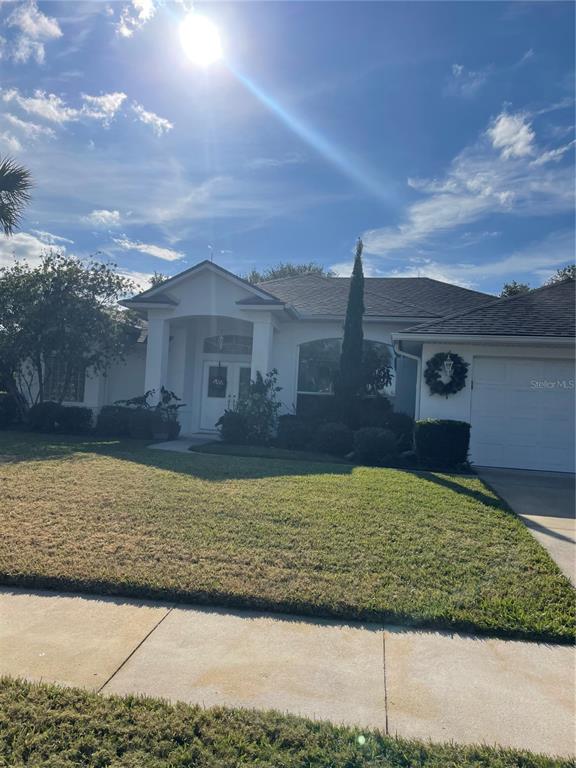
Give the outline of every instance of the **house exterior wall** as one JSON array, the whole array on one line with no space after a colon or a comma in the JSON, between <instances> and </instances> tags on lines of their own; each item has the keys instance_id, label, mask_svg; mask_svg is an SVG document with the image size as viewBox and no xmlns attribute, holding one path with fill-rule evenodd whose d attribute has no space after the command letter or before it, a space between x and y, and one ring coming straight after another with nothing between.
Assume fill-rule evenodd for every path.
<instances>
[{"instance_id":1,"label":"house exterior wall","mask_svg":"<svg viewBox=\"0 0 576 768\"><path fill-rule=\"evenodd\" d=\"M470 423L471 419L473 365L475 357L508 357L523 358L574 359L574 350L569 346L540 346L493 344L424 343L422 350L422 371L420 385L420 404L419 419L432 418L461 420ZM424 372L427 361L437 352L453 352L461 356L469 365L468 374L465 387L457 393L446 398L440 395L431 394L424 378Z\"/></svg>"}]
</instances>

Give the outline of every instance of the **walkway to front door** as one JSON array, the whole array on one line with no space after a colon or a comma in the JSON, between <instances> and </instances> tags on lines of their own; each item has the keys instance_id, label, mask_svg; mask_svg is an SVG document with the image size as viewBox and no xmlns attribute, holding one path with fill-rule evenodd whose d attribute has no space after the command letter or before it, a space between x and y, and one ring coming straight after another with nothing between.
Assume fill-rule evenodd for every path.
<instances>
[{"instance_id":1,"label":"walkway to front door","mask_svg":"<svg viewBox=\"0 0 576 768\"><path fill-rule=\"evenodd\" d=\"M245 363L226 361L217 361L208 360L203 363L202 394L200 426L201 430L214 431L216 423L225 410L233 407L239 398L246 394L250 383L251 367Z\"/></svg>"}]
</instances>

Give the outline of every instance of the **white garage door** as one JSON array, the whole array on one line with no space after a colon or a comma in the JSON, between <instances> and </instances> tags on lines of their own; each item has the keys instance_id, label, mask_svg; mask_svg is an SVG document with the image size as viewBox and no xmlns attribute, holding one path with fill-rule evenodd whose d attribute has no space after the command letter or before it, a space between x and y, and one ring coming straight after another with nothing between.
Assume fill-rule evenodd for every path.
<instances>
[{"instance_id":1,"label":"white garage door","mask_svg":"<svg viewBox=\"0 0 576 768\"><path fill-rule=\"evenodd\" d=\"M569 472L574 472L575 453L574 448L575 393L574 388L574 361L566 360L499 358L479 357L474 359L471 419L471 460L477 465Z\"/></svg>"}]
</instances>

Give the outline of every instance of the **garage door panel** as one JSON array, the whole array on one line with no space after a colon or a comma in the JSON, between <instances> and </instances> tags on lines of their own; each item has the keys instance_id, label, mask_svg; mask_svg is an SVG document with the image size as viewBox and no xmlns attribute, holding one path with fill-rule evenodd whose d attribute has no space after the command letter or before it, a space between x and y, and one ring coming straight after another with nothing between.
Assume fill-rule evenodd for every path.
<instances>
[{"instance_id":1,"label":"garage door panel","mask_svg":"<svg viewBox=\"0 0 576 768\"><path fill-rule=\"evenodd\" d=\"M471 419L471 460L478 465L511 467L557 471L574 471L574 391L569 383L574 379L574 362L568 360L496 358L477 357L474 362Z\"/></svg>"}]
</instances>

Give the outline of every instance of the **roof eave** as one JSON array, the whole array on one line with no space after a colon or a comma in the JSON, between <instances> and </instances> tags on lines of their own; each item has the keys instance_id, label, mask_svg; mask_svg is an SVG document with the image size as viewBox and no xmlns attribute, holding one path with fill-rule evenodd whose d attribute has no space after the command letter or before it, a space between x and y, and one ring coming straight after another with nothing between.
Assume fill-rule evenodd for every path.
<instances>
[{"instance_id":1,"label":"roof eave","mask_svg":"<svg viewBox=\"0 0 576 768\"><path fill-rule=\"evenodd\" d=\"M549 336L502 334L452 334L412 332L396 332L392 334L394 341L408 341L454 343L489 343L537 345L543 344L574 345L575 341L575 336Z\"/></svg>"}]
</instances>

